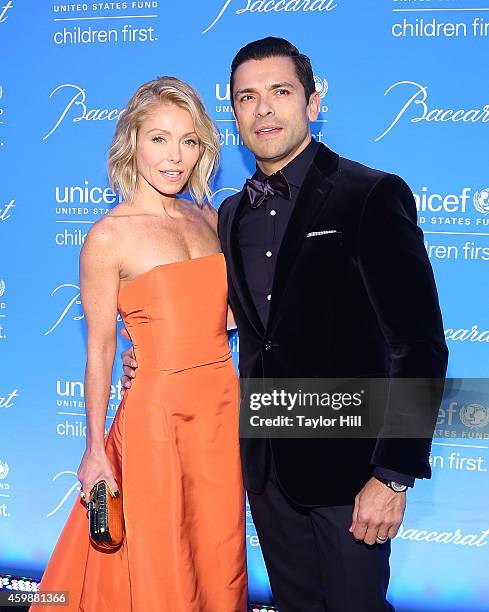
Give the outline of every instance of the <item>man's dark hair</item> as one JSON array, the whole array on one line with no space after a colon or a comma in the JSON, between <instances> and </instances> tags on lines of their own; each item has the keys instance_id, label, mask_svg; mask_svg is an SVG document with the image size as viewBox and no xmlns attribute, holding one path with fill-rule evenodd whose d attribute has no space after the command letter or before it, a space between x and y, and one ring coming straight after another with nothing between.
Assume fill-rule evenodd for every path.
<instances>
[{"instance_id":1,"label":"man's dark hair","mask_svg":"<svg viewBox=\"0 0 489 612\"><path fill-rule=\"evenodd\" d=\"M234 108L234 98L233 94L234 84L234 76L237 69L241 64L249 60L259 60L274 57L289 57L294 63L296 74L304 89L307 103L309 102L310 95L316 91L314 79L310 59L305 55L300 53L298 49L291 43L283 38L273 37L267 37L249 43L238 51L231 64L230 89L231 102Z\"/></svg>"}]
</instances>

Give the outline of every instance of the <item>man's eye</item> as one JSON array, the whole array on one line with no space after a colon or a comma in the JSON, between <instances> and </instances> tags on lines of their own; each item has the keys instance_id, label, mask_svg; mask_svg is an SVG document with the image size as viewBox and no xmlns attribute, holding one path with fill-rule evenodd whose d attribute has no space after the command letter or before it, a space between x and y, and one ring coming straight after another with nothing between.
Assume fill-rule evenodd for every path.
<instances>
[{"instance_id":1,"label":"man's eye","mask_svg":"<svg viewBox=\"0 0 489 612\"><path fill-rule=\"evenodd\" d=\"M160 143L165 141L165 139L161 136L154 136L152 139L153 142Z\"/></svg>"},{"instance_id":2,"label":"man's eye","mask_svg":"<svg viewBox=\"0 0 489 612\"><path fill-rule=\"evenodd\" d=\"M250 95L244 95L241 99L240 101L246 101L252 99L252 96Z\"/></svg>"},{"instance_id":3,"label":"man's eye","mask_svg":"<svg viewBox=\"0 0 489 612\"><path fill-rule=\"evenodd\" d=\"M277 90L277 93L281 95L288 95L289 93L289 91L285 89L281 89Z\"/></svg>"}]
</instances>

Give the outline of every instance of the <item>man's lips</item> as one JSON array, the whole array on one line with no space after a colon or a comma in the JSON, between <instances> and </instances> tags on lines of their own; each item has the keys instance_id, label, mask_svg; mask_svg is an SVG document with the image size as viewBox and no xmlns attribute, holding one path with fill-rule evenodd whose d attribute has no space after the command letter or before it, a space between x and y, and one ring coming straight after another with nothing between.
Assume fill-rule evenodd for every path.
<instances>
[{"instance_id":1,"label":"man's lips","mask_svg":"<svg viewBox=\"0 0 489 612\"><path fill-rule=\"evenodd\" d=\"M259 137L265 137L275 135L279 133L282 129L280 126L271 125L269 126L262 126L258 128L255 130L255 134Z\"/></svg>"}]
</instances>

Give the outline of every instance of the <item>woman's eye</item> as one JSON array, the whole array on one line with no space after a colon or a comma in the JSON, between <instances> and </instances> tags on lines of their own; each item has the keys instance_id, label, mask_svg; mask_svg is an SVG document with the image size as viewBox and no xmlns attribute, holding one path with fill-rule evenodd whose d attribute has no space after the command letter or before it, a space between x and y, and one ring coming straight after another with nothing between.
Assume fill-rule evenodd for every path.
<instances>
[{"instance_id":1,"label":"woman's eye","mask_svg":"<svg viewBox=\"0 0 489 612\"><path fill-rule=\"evenodd\" d=\"M160 143L165 141L165 139L161 136L154 136L152 139L153 142Z\"/></svg>"},{"instance_id":2,"label":"woman's eye","mask_svg":"<svg viewBox=\"0 0 489 612\"><path fill-rule=\"evenodd\" d=\"M197 141L193 139L187 139L185 142L185 143L193 146L197 145Z\"/></svg>"}]
</instances>

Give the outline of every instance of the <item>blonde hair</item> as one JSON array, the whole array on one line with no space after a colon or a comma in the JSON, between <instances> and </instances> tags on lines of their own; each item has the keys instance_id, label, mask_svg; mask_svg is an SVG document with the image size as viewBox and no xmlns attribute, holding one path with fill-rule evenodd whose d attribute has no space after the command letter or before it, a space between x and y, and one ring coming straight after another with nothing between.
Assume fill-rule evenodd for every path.
<instances>
[{"instance_id":1,"label":"blonde hair","mask_svg":"<svg viewBox=\"0 0 489 612\"><path fill-rule=\"evenodd\" d=\"M160 103L173 103L191 114L197 135L200 141L200 155L187 184L187 188L193 200L200 205L211 201L212 193L210 183L216 171L219 157L219 146L218 133L197 92L189 84L170 76L163 76L141 85L130 99L124 111L119 118L108 156L108 172L111 186L122 193L125 199L132 200L136 189L138 174L136 160L136 152L137 132L144 118Z\"/></svg>"}]
</instances>

